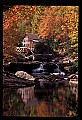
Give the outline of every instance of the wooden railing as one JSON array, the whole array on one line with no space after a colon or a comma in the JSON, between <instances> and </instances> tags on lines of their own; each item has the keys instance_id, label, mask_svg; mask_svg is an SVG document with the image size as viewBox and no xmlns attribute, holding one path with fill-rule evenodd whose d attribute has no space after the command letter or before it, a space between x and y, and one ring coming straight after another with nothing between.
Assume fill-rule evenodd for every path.
<instances>
[{"instance_id":1,"label":"wooden railing","mask_svg":"<svg viewBox=\"0 0 82 120\"><path fill-rule=\"evenodd\" d=\"M32 52L34 51L34 50L33 46L32 48L28 47L16 47L16 51L21 53L26 51L29 50Z\"/></svg>"}]
</instances>

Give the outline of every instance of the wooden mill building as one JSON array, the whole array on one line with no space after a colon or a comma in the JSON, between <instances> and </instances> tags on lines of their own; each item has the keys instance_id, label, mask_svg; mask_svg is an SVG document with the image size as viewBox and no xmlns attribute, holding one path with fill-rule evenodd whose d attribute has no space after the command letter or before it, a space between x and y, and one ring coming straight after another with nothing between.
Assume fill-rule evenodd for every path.
<instances>
[{"instance_id":1,"label":"wooden mill building","mask_svg":"<svg viewBox=\"0 0 82 120\"><path fill-rule=\"evenodd\" d=\"M20 52L24 53L28 51L28 50L33 51L34 50L34 46L38 41L39 43L39 39L37 34L27 33L24 38L22 42L22 46L21 47L17 47L17 51Z\"/></svg>"}]
</instances>

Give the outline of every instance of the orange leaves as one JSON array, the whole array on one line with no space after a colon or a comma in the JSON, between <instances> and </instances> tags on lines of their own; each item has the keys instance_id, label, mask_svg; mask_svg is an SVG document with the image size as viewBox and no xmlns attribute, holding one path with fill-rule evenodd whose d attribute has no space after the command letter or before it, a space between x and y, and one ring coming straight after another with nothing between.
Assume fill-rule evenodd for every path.
<instances>
[{"instance_id":1,"label":"orange leaves","mask_svg":"<svg viewBox=\"0 0 82 120\"><path fill-rule=\"evenodd\" d=\"M58 45L63 45L67 44L67 42L63 42Z\"/></svg>"},{"instance_id":2,"label":"orange leaves","mask_svg":"<svg viewBox=\"0 0 82 120\"><path fill-rule=\"evenodd\" d=\"M15 42L13 41L21 38L22 39L21 31L22 29L24 34L27 30L27 32L38 33L40 39L41 38L45 40L48 39L48 40L52 39L56 41L58 47L57 48L61 45L65 44L63 43L66 42L71 43L72 46L76 45L77 48L78 36L78 16L79 18L78 11L78 6L39 6L33 5L35 6L25 5L15 5L7 11L3 12L3 29L4 37L3 35L4 40L9 41L11 40L9 39L13 39L12 42ZM70 40L71 41L69 41L63 36L68 36ZM60 43L57 43L58 41L60 38Z\"/></svg>"},{"instance_id":3,"label":"orange leaves","mask_svg":"<svg viewBox=\"0 0 82 120\"><path fill-rule=\"evenodd\" d=\"M65 31L61 33L56 35L57 40L59 38L60 38L66 34L66 32Z\"/></svg>"},{"instance_id":4,"label":"orange leaves","mask_svg":"<svg viewBox=\"0 0 82 120\"><path fill-rule=\"evenodd\" d=\"M54 26L53 21L54 23L54 19L51 15L51 11L48 10L47 12L47 8L45 11L45 15L42 17L42 21L39 25L39 30L38 31L39 37L42 37L40 38L45 39L45 37L50 37L49 33L50 35Z\"/></svg>"},{"instance_id":5,"label":"orange leaves","mask_svg":"<svg viewBox=\"0 0 82 120\"><path fill-rule=\"evenodd\" d=\"M59 109L60 109L60 105L57 101L56 103L56 107Z\"/></svg>"},{"instance_id":6,"label":"orange leaves","mask_svg":"<svg viewBox=\"0 0 82 120\"><path fill-rule=\"evenodd\" d=\"M42 21L40 22L38 31L39 37L42 37L40 38L45 39L45 36L47 40L48 39L52 38L53 35L54 37L56 33L53 31L56 29L60 29L61 27L62 20L60 15L59 14L55 15L54 14L53 16L54 12L51 8L45 8L45 9L44 13L42 17Z\"/></svg>"},{"instance_id":7,"label":"orange leaves","mask_svg":"<svg viewBox=\"0 0 82 120\"><path fill-rule=\"evenodd\" d=\"M37 113L37 117L49 117L48 108L45 101L42 101L41 103L37 105L36 109Z\"/></svg>"},{"instance_id":8,"label":"orange leaves","mask_svg":"<svg viewBox=\"0 0 82 120\"><path fill-rule=\"evenodd\" d=\"M17 4L15 7L14 5L13 11L17 12L19 10L19 6Z\"/></svg>"},{"instance_id":9,"label":"orange leaves","mask_svg":"<svg viewBox=\"0 0 82 120\"><path fill-rule=\"evenodd\" d=\"M16 22L17 18L17 15L14 16L8 19L7 20L5 23L4 25L3 23L3 29L5 30L10 28L12 24L12 22Z\"/></svg>"}]
</instances>

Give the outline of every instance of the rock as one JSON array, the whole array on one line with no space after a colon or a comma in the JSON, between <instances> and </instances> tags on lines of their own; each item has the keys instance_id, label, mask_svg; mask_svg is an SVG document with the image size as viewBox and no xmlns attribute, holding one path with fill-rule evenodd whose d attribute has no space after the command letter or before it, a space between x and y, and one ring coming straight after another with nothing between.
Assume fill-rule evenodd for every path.
<instances>
[{"instance_id":1,"label":"rock","mask_svg":"<svg viewBox=\"0 0 82 120\"><path fill-rule=\"evenodd\" d=\"M76 74L72 74L68 76L69 79L74 77L75 75Z\"/></svg>"},{"instance_id":2,"label":"rock","mask_svg":"<svg viewBox=\"0 0 82 120\"><path fill-rule=\"evenodd\" d=\"M76 75L77 80L78 79L78 75Z\"/></svg>"},{"instance_id":3,"label":"rock","mask_svg":"<svg viewBox=\"0 0 82 120\"><path fill-rule=\"evenodd\" d=\"M77 72L74 74L78 74L78 70Z\"/></svg>"},{"instance_id":4,"label":"rock","mask_svg":"<svg viewBox=\"0 0 82 120\"><path fill-rule=\"evenodd\" d=\"M60 76L59 75L59 73L50 73L50 75Z\"/></svg>"},{"instance_id":5,"label":"rock","mask_svg":"<svg viewBox=\"0 0 82 120\"><path fill-rule=\"evenodd\" d=\"M68 78L64 78L64 80L68 80Z\"/></svg>"},{"instance_id":6,"label":"rock","mask_svg":"<svg viewBox=\"0 0 82 120\"><path fill-rule=\"evenodd\" d=\"M63 61L63 63L70 63L70 61L68 59L67 61Z\"/></svg>"},{"instance_id":7,"label":"rock","mask_svg":"<svg viewBox=\"0 0 82 120\"><path fill-rule=\"evenodd\" d=\"M8 62L8 65L12 64L10 63L12 62Z\"/></svg>"},{"instance_id":8,"label":"rock","mask_svg":"<svg viewBox=\"0 0 82 120\"><path fill-rule=\"evenodd\" d=\"M78 81L75 79L74 81L73 79L69 81L69 84L72 85L76 85L77 86L78 85Z\"/></svg>"},{"instance_id":9,"label":"rock","mask_svg":"<svg viewBox=\"0 0 82 120\"><path fill-rule=\"evenodd\" d=\"M65 76L65 73L61 71L60 74L60 76Z\"/></svg>"},{"instance_id":10,"label":"rock","mask_svg":"<svg viewBox=\"0 0 82 120\"><path fill-rule=\"evenodd\" d=\"M31 61L35 59L34 56L35 55L31 55L27 57L25 57L26 59Z\"/></svg>"},{"instance_id":11,"label":"rock","mask_svg":"<svg viewBox=\"0 0 82 120\"><path fill-rule=\"evenodd\" d=\"M71 74L71 75L67 77L70 79L78 79L78 75L76 74Z\"/></svg>"},{"instance_id":12,"label":"rock","mask_svg":"<svg viewBox=\"0 0 82 120\"><path fill-rule=\"evenodd\" d=\"M69 71L71 66L65 66L64 69L68 71Z\"/></svg>"},{"instance_id":13,"label":"rock","mask_svg":"<svg viewBox=\"0 0 82 120\"><path fill-rule=\"evenodd\" d=\"M64 61L61 59L60 58L59 63L62 63Z\"/></svg>"},{"instance_id":14,"label":"rock","mask_svg":"<svg viewBox=\"0 0 82 120\"><path fill-rule=\"evenodd\" d=\"M35 78L27 73L23 71L18 71L14 74L18 77L23 78L29 80L35 80Z\"/></svg>"},{"instance_id":15,"label":"rock","mask_svg":"<svg viewBox=\"0 0 82 120\"><path fill-rule=\"evenodd\" d=\"M77 79L70 79L70 81L77 81Z\"/></svg>"},{"instance_id":16,"label":"rock","mask_svg":"<svg viewBox=\"0 0 82 120\"><path fill-rule=\"evenodd\" d=\"M70 58L66 57L62 60L68 60Z\"/></svg>"},{"instance_id":17,"label":"rock","mask_svg":"<svg viewBox=\"0 0 82 120\"><path fill-rule=\"evenodd\" d=\"M65 73L61 71L62 72L56 73L50 73L50 75L54 78L55 77L60 78L64 78L65 74Z\"/></svg>"}]
</instances>

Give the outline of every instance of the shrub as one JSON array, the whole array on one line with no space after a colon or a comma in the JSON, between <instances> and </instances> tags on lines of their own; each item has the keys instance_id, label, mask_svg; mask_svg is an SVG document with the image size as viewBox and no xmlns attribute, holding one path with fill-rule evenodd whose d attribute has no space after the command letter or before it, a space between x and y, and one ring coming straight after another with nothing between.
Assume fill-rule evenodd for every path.
<instances>
[{"instance_id":1,"label":"shrub","mask_svg":"<svg viewBox=\"0 0 82 120\"><path fill-rule=\"evenodd\" d=\"M73 74L78 71L78 62L73 62L72 61L71 66L69 70L69 72Z\"/></svg>"}]
</instances>

